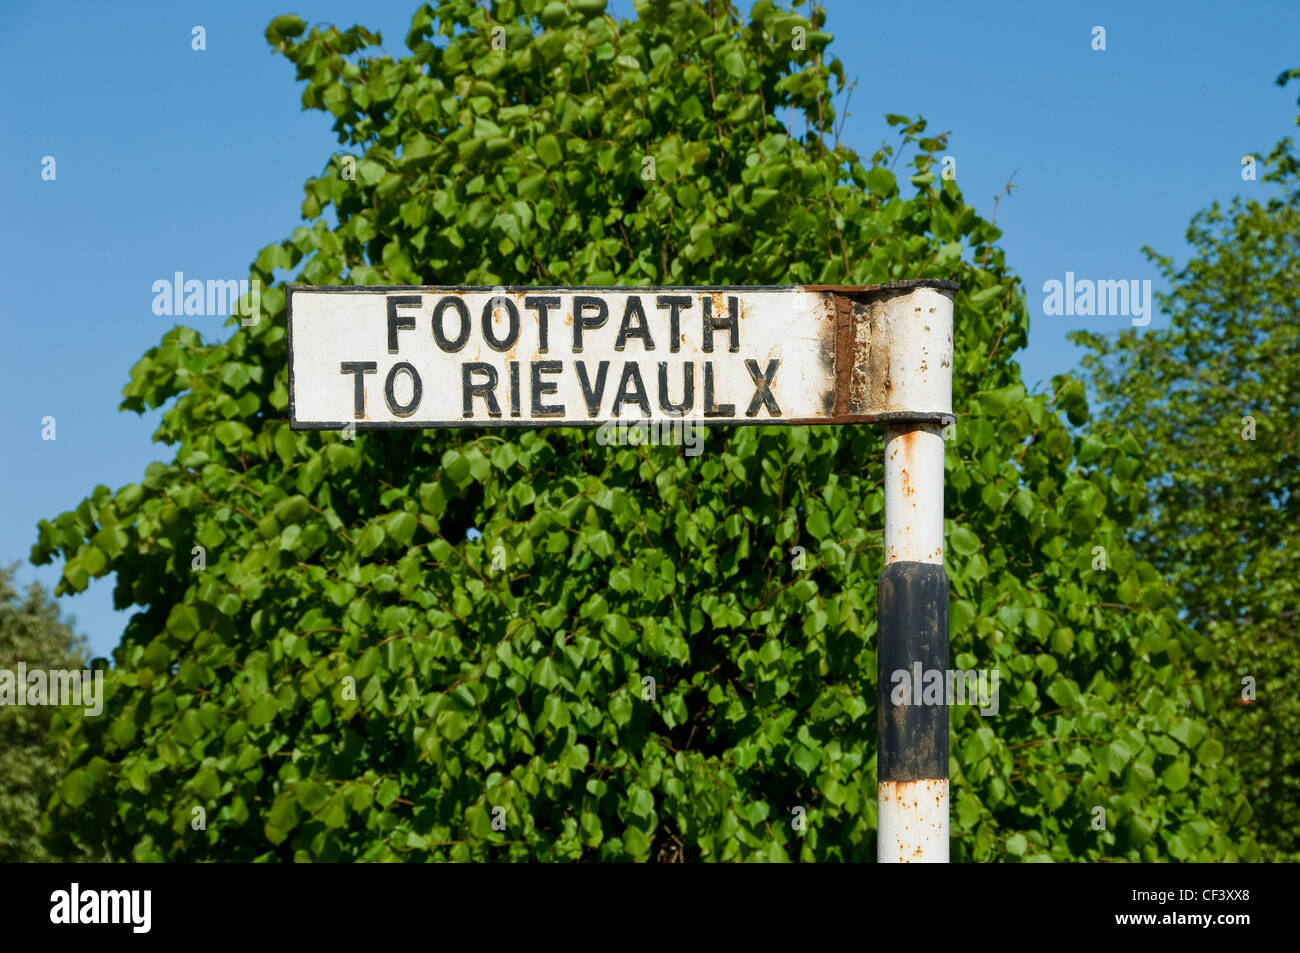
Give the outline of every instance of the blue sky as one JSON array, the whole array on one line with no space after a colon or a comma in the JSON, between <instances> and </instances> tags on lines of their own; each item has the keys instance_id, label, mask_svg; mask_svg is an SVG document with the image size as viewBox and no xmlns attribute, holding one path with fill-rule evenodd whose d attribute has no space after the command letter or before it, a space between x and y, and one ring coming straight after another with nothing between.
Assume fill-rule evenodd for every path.
<instances>
[{"instance_id":1,"label":"blue sky","mask_svg":"<svg viewBox=\"0 0 1300 953\"><path fill-rule=\"evenodd\" d=\"M401 56L413 0L106 4L6 0L0 25L0 84L9 117L0 145L0 253L6 279L0 307L5 353L0 424L0 562L24 561L19 578L55 584L59 568L26 565L37 522L73 507L100 482L114 488L139 480L147 463L171 453L150 440L158 419L116 411L132 363L160 338L174 319L153 315L151 283L179 271L196 278L244 277L257 250L288 235L298 223L302 182L320 171L337 146L328 114L302 111L291 65L268 51L262 33L272 16L295 11L309 22L360 23L382 31L388 52ZM891 133L882 118L887 111L927 117L932 131L949 131L959 186L985 217L1013 172L1017 189L996 208L1008 260L1025 280L1031 315L1031 346L1018 356L1030 385L1078 365L1078 353L1064 335L1079 327L1118 332L1129 319L1044 316L1041 289L1047 279L1156 279L1139 249L1145 244L1183 258L1186 222L1197 209L1260 186L1241 180L1241 157L1294 132L1296 89L1273 86L1277 73L1297 64L1300 2L1261 0L1231 5L1207 2L972 3L935 0L926 4L825 0L835 53L857 84L843 136L868 156ZM63 601L99 655L112 651L129 614L113 612L110 577ZM191 317L188 321L208 337L223 335L221 318ZM56 440L41 440L42 417L56 417ZM206 51L191 50L192 27L206 30ZM1092 30L1106 28L1106 51L1092 50ZM44 156L54 156L56 179L41 179ZM616 0L611 9L626 16L632 3Z\"/></svg>"}]
</instances>

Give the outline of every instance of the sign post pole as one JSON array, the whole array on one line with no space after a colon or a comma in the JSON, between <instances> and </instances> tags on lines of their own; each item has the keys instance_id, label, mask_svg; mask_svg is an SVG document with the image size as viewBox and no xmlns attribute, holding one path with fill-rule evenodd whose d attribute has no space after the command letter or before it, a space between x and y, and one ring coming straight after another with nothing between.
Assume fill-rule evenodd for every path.
<instances>
[{"instance_id":1,"label":"sign post pole","mask_svg":"<svg viewBox=\"0 0 1300 953\"><path fill-rule=\"evenodd\" d=\"M915 336L901 336L903 344L895 350L903 364L891 371L891 380L909 392L900 398L901 406L946 412L947 420L935 420L933 415L901 415L885 425L885 489L884 568L878 580L877 673L878 756L877 862L945 862L949 861L948 716L946 688L949 663L948 600L949 585L943 562L944 426L951 422L952 300L938 289L919 289L877 301L878 325L914 326L919 318L926 343L918 345Z\"/></svg>"},{"instance_id":2,"label":"sign post pole","mask_svg":"<svg viewBox=\"0 0 1300 953\"><path fill-rule=\"evenodd\" d=\"M949 667L948 614L948 580L943 564L944 444L941 427L933 424L886 426L885 499L885 567L878 580L877 675L878 711L878 824L877 857L879 862L947 862L949 858L948 717L945 676Z\"/></svg>"},{"instance_id":3,"label":"sign post pole","mask_svg":"<svg viewBox=\"0 0 1300 953\"><path fill-rule=\"evenodd\" d=\"M886 427L884 569L880 577L878 609L878 861L946 861L948 857L948 726L943 684L935 696L932 672L943 682L948 664L948 584L943 565L944 426L951 423L953 282L926 279L870 286L519 288L446 287L290 286L287 292L290 426L297 430L645 425L678 428L718 425L877 424ZM894 700L903 683L916 689Z\"/></svg>"}]
</instances>

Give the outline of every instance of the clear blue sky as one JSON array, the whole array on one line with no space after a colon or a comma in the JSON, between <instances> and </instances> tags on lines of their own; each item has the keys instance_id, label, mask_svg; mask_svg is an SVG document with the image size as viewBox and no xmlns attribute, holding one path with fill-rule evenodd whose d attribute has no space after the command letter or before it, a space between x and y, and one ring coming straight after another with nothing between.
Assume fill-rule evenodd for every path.
<instances>
[{"instance_id":1,"label":"clear blue sky","mask_svg":"<svg viewBox=\"0 0 1300 953\"><path fill-rule=\"evenodd\" d=\"M401 56L414 0L168 3L36 2L5 0L0 11L0 86L8 114L0 148L0 252L5 280L0 302L4 363L0 426L0 561L24 560L19 579L56 583L59 569L26 565L37 522L71 508L99 482L114 488L139 480L147 463L171 453L150 440L158 419L116 411L131 365L172 323L151 313L152 283L177 271L199 278L242 277L258 249L289 234L298 223L302 182L319 172L337 146L327 113L303 113L291 65L267 49L262 33L272 16L295 11L309 22L361 23L382 31L388 52ZM1240 158L1294 131L1296 89L1273 86L1277 73L1299 64L1300 4L1293 0L1080 3L826 0L834 50L857 85L844 137L867 155L888 135L885 112L926 116L933 131L948 130L960 186L983 215L1013 171L1017 188L996 210L1009 261L1026 281L1032 318L1031 347L1019 355L1029 385L1075 366L1079 356L1064 334L1080 326L1117 332L1128 319L1043 316L1042 282L1073 270L1080 278L1156 279L1139 250L1145 243L1183 258L1185 225L1196 209L1254 187L1240 178ZM64 603L99 655L112 651L128 615L112 611L111 577ZM219 317L187 319L207 336L224 334ZM194 25L206 29L206 52L190 50ZM57 440L41 440L41 419L56 417ZM1091 30L1106 28L1107 51L1091 50ZM56 157L56 180L40 178L45 155ZM615 0L614 12L629 13L630 0Z\"/></svg>"}]
</instances>

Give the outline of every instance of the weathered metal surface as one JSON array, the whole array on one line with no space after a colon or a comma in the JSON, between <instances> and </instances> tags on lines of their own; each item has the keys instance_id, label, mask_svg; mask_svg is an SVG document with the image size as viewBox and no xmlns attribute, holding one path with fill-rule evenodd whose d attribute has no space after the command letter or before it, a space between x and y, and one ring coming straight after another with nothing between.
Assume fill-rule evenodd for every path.
<instances>
[{"instance_id":1,"label":"weathered metal surface","mask_svg":"<svg viewBox=\"0 0 1300 953\"><path fill-rule=\"evenodd\" d=\"M292 286L288 295L290 422L295 429L594 425L609 421L682 419L704 424L874 423L904 420L945 421L951 416L952 282L920 281L856 287L586 288L338 287Z\"/></svg>"},{"instance_id":2,"label":"weathered metal surface","mask_svg":"<svg viewBox=\"0 0 1300 953\"><path fill-rule=\"evenodd\" d=\"M951 387L953 352L951 282L905 288L892 287L863 296L853 296L856 356L849 398L849 413L910 413L925 407L951 415Z\"/></svg>"},{"instance_id":3,"label":"weathered metal surface","mask_svg":"<svg viewBox=\"0 0 1300 953\"><path fill-rule=\"evenodd\" d=\"M949 582L942 566L924 563L899 562L888 565L879 577L877 591L877 675L878 695L877 720L878 736L877 775L879 782L945 778L948 772L949 738L947 699L942 680L949 667ZM941 688L934 692L933 673L937 674Z\"/></svg>"},{"instance_id":4,"label":"weathered metal surface","mask_svg":"<svg viewBox=\"0 0 1300 953\"><path fill-rule=\"evenodd\" d=\"M949 781L945 778L898 782L881 782L878 793L877 858L880 863L947 863L949 859L948 819L949 815Z\"/></svg>"},{"instance_id":5,"label":"weathered metal surface","mask_svg":"<svg viewBox=\"0 0 1300 953\"><path fill-rule=\"evenodd\" d=\"M884 545L886 566L895 562L943 564L944 460L945 450L942 425L926 423L889 423L886 427L885 468L884 478L885 508Z\"/></svg>"}]
</instances>

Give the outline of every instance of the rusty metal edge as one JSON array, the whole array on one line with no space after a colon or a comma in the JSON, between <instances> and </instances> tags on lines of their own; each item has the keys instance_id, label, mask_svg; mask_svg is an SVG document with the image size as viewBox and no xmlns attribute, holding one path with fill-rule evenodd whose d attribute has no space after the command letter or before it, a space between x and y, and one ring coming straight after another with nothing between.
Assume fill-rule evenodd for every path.
<instances>
[{"instance_id":1,"label":"rusty metal edge","mask_svg":"<svg viewBox=\"0 0 1300 953\"><path fill-rule=\"evenodd\" d=\"M810 285L796 286L805 290L852 294L859 294L880 291L906 291L921 288L932 288L955 292L961 289L957 281L949 279L903 279L878 284L853 286L833 285Z\"/></svg>"},{"instance_id":2,"label":"rusty metal edge","mask_svg":"<svg viewBox=\"0 0 1300 953\"><path fill-rule=\"evenodd\" d=\"M858 354L859 320L870 320L867 316L859 317L853 304L878 293L903 293L922 288L928 288L955 293L960 287L957 281L949 279L904 279L872 285L851 286L819 285L798 286L801 290L832 295L836 317L835 338L835 364L834 375L835 397L832 416L818 421L828 423L854 423L933 422L945 425L956 421L952 414L914 413L850 414L853 377L856 368L868 359L871 347L869 342L866 354Z\"/></svg>"},{"instance_id":3,"label":"rusty metal edge","mask_svg":"<svg viewBox=\"0 0 1300 953\"><path fill-rule=\"evenodd\" d=\"M643 293L664 290L718 291L723 290L766 291L783 291L796 290L856 294L878 291L908 290L925 287L954 291L959 290L959 283L949 279L903 279L872 285L714 285L594 286L569 285L559 286L538 285L522 286L414 285L315 285L291 284L283 286L285 292L338 293L370 293L424 290L471 291L479 292L506 291L553 291L557 290L639 292Z\"/></svg>"},{"instance_id":4,"label":"rusty metal edge","mask_svg":"<svg viewBox=\"0 0 1300 953\"><path fill-rule=\"evenodd\" d=\"M683 418L625 419L599 419L577 422L547 420L393 421L354 420L343 422L327 422L288 420L292 431L322 431L352 429L359 431L418 429L591 429L607 424L623 423L627 425L674 422ZM901 412L861 415L840 415L816 418L791 418L752 420L725 420L716 422L687 418L686 422L701 428L769 426L811 426L857 424L877 425L908 422L944 425L955 422L955 415L938 411L910 413Z\"/></svg>"}]
</instances>

